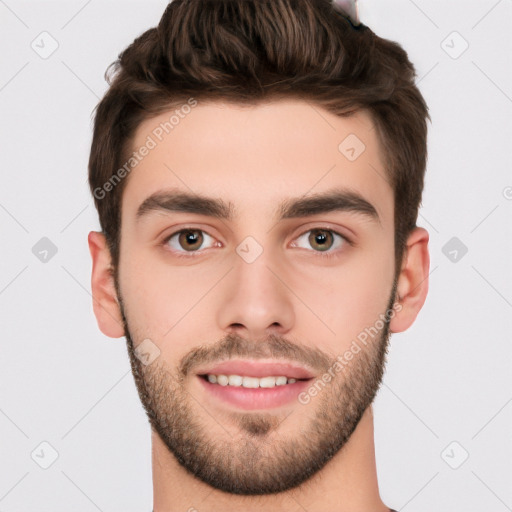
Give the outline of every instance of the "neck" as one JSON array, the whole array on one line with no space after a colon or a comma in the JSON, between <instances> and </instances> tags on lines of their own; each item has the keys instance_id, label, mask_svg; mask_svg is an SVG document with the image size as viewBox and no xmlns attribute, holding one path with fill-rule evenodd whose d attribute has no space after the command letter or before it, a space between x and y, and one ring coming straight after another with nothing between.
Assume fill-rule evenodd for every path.
<instances>
[{"instance_id":1,"label":"neck","mask_svg":"<svg viewBox=\"0 0 512 512\"><path fill-rule=\"evenodd\" d=\"M242 509L247 512L274 511L298 509L305 509L309 512L318 512L328 510L334 512L389 512L389 508L381 501L378 488L375 455L373 417L371 405L365 413L346 445L316 474L301 486L279 494L256 496L244 496L228 494L213 488L188 473L176 460L155 432L152 432L152 468L153 474L154 512L217 512Z\"/></svg>"}]
</instances>

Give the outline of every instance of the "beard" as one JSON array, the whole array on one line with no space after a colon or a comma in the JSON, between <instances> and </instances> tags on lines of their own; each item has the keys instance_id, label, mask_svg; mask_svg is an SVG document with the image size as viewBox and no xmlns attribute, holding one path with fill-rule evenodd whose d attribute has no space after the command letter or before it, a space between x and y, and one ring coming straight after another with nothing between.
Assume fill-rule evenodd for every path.
<instances>
[{"instance_id":1,"label":"beard","mask_svg":"<svg viewBox=\"0 0 512 512\"><path fill-rule=\"evenodd\" d=\"M229 412L220 419L236 426L235 435L230 432L227 436L215 434L212 425L221 424L188 391L185 384L187 375L196 378L192 369L198 366L235 357L258 358L286 358L292 361L301 362L321 371L311 381L312 386L337 360L318 349L290 342L273 334L263 341L248 340L231 333L218 343L210 346L202 345L188 352L181 360L176 369L170 368L158 359L149 365L143 364L137 355L118 284L116 285L132 371L139 396L152 428L182 467L190 474L212 487L227 493L242 495L262 495L284 492L302 484L320 470L344 447L380 388L385 369L390 333L388 316L395 302L397 282L395 278L381 330L323 387L309 404L297 403L294 407L307 407L312 413L308 416L301 416L305 424L291 435L280 435L279 427L286 419L273 412Z\"/></svg>"}]
</instances>

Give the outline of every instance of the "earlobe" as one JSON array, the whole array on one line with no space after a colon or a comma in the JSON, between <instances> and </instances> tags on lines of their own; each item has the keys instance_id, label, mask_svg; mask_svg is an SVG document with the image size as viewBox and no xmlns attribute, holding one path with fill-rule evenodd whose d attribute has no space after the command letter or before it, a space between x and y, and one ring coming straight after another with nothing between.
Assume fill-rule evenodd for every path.
<instances>
[{"instance_id":1,"label":"earlobe","mask_svg":"<svg viewBox=\"0 0 512 512\"><path fill-rule=\"evenodd\" d=\"M416 227L408 237L404 260L398 280L397 287L397 300L401 306L395 316L391 319L390 326L391 333L402 332L408 329L412 324L416 318L424 303L428 292L430 259L428 249L429 233L423 228Z\"/></svg>"},{"instance_id":2,"label":"earlobe","mask_svg":"<svg viewBox=\"0 0 512 512\"><path fill-rule=\"evenodd\" d=\"M119 305L113 277L111 271L111 261L110 252L103 233L91 231L88 237L88 243L92 261L92 266L91 285L93 300L93 308L100 330L107 336L114 338L118 338L124 336L124 329Z\"/></svg>"}]
</instances>

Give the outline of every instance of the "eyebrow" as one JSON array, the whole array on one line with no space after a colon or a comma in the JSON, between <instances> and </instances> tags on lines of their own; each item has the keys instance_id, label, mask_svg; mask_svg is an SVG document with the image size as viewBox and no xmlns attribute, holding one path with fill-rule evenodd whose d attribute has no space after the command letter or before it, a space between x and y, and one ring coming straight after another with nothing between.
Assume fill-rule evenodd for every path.
<instances>
[{"instance_id":1,"label":"eyebrow","mask_svg":"<svg viewBox=\"0 0 512 512\"><path fill-rule=\"evenodd\" d=\"M286 199L277 206L276 215L278 221L287 219L308 217L320 214L338 211L355 213L365 217L369 220L382 224L375 207L366 199L357 192L346 189L333 189L328 191L304 197ZM232 202L227 202L220 198L208 197L203 195L176 190L156 192L143 201L139 207L136 214L137 220L154 211L166 212L193 213L207 216L232 222L238 214Z\"/></svg>"}]
</instances>

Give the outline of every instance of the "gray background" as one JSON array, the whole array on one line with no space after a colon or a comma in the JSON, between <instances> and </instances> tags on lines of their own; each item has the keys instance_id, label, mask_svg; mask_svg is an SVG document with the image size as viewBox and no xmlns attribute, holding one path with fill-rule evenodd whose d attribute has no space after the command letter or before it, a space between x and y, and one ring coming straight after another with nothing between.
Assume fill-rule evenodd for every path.
<instances>
[{"instance_id":1,"label":"gray background","mask_svg":"<svg viewBox=\"0 0 512 512\"><path fill-rule=\"evenodd\" d=\"M166 5L166 1L104 1L28 2L0 0L2 66L0 70L1 161L0 220L2 247L0 282L0 318L2 333L0 387L0 511L149 511L152 503L150 431L132 379L124 339L110 340L99 332L92 311L90 291L90 261L86 239L88 231L99 227L86 182L92 110L106 89L103 73L121 50L146 29L156 25ZM429 105L431 116L427 178L419 224L430 232L431 268L429 297L415 324L407 332L393 335L386 378L375 402L376 455L381 494L385 504L407 512L502 512L512 509L512 400L510 339L512 330L512 183L511 160L512 130L512 1L362 0L361 19L379 35L400 42L418 69L418 84ZM190 503L201 512L201 503Z\"/></svg>"}]
</instances>

